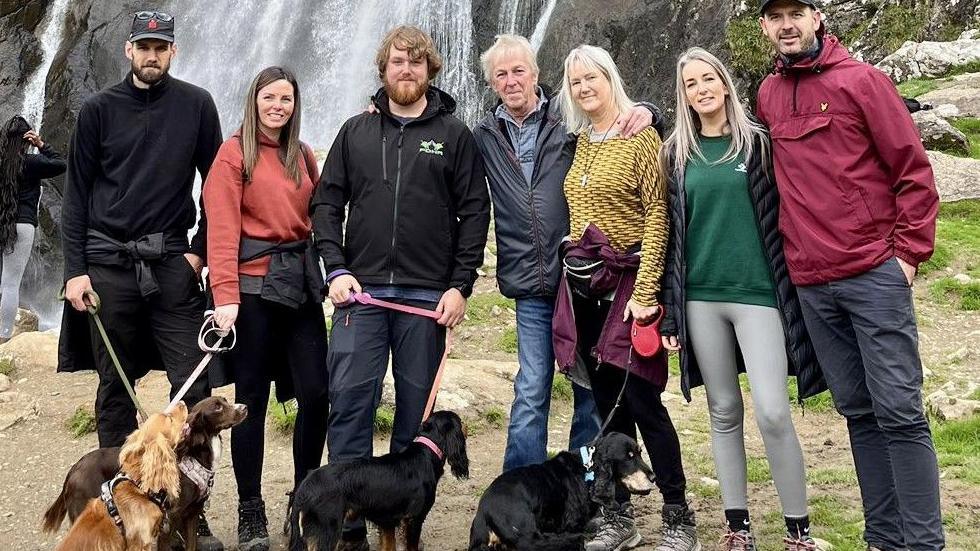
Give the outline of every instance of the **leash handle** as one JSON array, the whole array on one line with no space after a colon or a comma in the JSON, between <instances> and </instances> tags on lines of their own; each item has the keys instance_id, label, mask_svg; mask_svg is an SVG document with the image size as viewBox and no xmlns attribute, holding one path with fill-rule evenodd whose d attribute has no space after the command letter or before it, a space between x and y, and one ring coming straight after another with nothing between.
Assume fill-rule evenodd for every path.
<instances>
[{"instance_id":1,"label":"leash handle","mask_svg":"<svg viewBox=\"0 0 980 551\"><path fill-rule=\"evenodd\" d=\"M355 302L366 305L372 305L392 310L421 316L436 320L441 319L441 314L435 311L423 308L395 303L374 298L368 293L353 293L350 298Z\"/></svg>"},{"instance_id":2,"label":"leash handle","mask_svg":"<svg viewBox=\"0 0 980 551\"><path fill-rule=\"evenodd\" d=\"M205 318L198 336L198 346L206 354L178 391L164 410L164 413L170 413L177 404L186 394L194 383L204 371L214 354L225 352L232 349L238 341L234 325L229 332L222 335L222 331L218 328L214 320L214 310L207 310L205 314ZM206 339L212 332L219 336L214 345L207 345ZM230 344L223 346L223 342L227 336L231 337Z\"/></svg>"}]
</instances>

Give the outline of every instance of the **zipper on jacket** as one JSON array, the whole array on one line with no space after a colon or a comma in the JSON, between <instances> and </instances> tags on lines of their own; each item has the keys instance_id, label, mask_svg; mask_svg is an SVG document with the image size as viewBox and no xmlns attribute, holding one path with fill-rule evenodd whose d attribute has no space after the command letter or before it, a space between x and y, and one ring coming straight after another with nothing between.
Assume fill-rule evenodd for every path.
<instances>
[{"instance_id":1,"label":"zipper on jacket","mask_svg":"<svg viewBox=\"0 0 980 551\"><path fill-rule=\"evenodd\" d=\"M387 150L387 139L382 126L382 161L383 177L383 181L385 185L389 185L387 170L386 154Z\"/></svg>"},{"instance_id":2,"label":"zipper on jacket","mask_svg":"<svg viewBox=\"0 0 980 551\"><path fill-rule=\"evenodd\" d=\"M396 245L398 214L399 188L400 188L401 170L402 148L404 132L404 124L399 129L399 134L396 146L397 151L396 164L396 175L394 191L394 205L393 210L392 233L389 269L389 284L394 284L394 271L396 255Z\"/></svg>"}]
</instances>

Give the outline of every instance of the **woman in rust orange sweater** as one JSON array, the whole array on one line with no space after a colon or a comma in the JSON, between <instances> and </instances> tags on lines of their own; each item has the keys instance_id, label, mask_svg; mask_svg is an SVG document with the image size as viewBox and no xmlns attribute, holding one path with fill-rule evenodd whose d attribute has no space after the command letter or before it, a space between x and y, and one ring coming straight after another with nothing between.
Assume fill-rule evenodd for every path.
<instances>
[{"instance_id":1,"label":"woman in rust orange sweater","mask_svg":"<svg viewBox=\"0 0 980 551\"><path fill-rule=\"evenodd\" d=\"M233 465L239 493L239 549L268 550L268 532L261 486L265 416L272 380L280 402L297 397L298 409L293 439L295 482L297 487L309 471L320 466L325 439L328 413L326 360L327 338L320 293L323 283L316 252L310 247L311 225L307 207L319 178L311 150L300 142L300 92L295 78L286 68L270 67L257 74L246 96L243 124L238 132L221 146L202 190L208 223L208 260L210 285L214 300L216 322L221 329L237 328L237 345L226 359L223 373L212 373L212 385L235 383L235 400L248 406L248 418L232 429L231 445Z\"/></svg>"}]
</instances>

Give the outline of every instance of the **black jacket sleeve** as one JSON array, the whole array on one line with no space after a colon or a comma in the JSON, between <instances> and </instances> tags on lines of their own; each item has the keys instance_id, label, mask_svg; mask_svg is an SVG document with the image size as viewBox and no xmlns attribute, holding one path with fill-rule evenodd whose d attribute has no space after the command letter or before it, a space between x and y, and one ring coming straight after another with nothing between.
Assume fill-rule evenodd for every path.
<instances>
[{"instance_id":1,"label":"black jacket sleeve","mask_svg":"<svg viewBox=\"0 0 980 551\"><path fill-rule=\"evenodd\" d=\"M44 179L57 177L66 171L67 166L65 160L46 142L37 155L29 155L25 157L23 170L25 178L32 179Z\"/></svg>"},{"instance_id":2,"label":"black jacket sleeve","mask_svg":"<svg viewBox=\"0 0 980 551\"><path fill-rule=\"evenodd\" d=\"M69 152L67 176L62 206L63 253L65 260L65 280L88 273L85 251L88 227L88 208L90 195L93 183L98 174L101 150L98 108L94 102L86 102L80 110L71 141Z\"/></svg>"},{"instance_id":3,"label":"black jacket sleeve","mask_svg":"<svg viewBox=\"0 0 980 551\"><path fill-rule=\"evenodd\" d=\"M638 102L638 104L651 112L653 119L652 125L658 134L662 141L667 138L667 128L666 128L664 115L657 105L651 102Z\"/></svg>"},{"instance_id":4,"label":"black jacket sleeve","mask_svg":"<svg viewBox=\"0 0 980 551\"><path fill-rule=\"evenodd\" d=\"M458 222L458 235L455 254L455 262L450 281L450 287L459 289L464 297L469 297L477 277L477 269L482 265L490 218L490 200L482 157L477 149L472 133L464 128L459 137L454 162L454 179L451 190Z\"/></svg>"},{"instance_id":5,"label":"black jacket sleeve","mask_svg":"<svg viewBox=\"0 0 980 551\"><path fill-rule=\"evenodd\" d=\"M351 187L348 177L346 164L348 156L346 140L348 124L345 123L338 133L325 161L319 183L311 201L310 211L313 227L314 238L317 249L323 261L325 271L328 276L333 272L340 269L346 269L346 262L343 247L343 229L345 218L345 208L351 197Z\"/></svg>"},{"instance_id":6,"label":"black jacket sleeve","mask_svg":"<svg viewBox=\"0 0 980 551\"><path fill-rule=\"evenodd\" d=\"M202 108L198 138L194 155L195 166L201 177L202 189L214 159L222 143L222 136L219 116L212 97L208 94ZM200 215L196 231L191 240L190 252L197 255L206 263L207 259L206 247L207 223L203 200L203 189L201 191L198 209Z\"/></svg>"}]
</instances>

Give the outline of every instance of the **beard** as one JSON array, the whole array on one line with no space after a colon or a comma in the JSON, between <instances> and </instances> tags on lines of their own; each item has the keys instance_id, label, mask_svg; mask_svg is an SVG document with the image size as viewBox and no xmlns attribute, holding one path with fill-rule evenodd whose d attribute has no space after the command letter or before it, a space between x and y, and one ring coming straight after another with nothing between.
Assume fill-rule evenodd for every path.
<instances>
[{"instance_id":1,"label":"beard","mask_svg":"<svg viewBox=\"0 0 980 551\"><path fill-rule=\"evenodd\" d=\"M162 80L164 76L168 73L169 65L165 66L139 66L134 60L131 64L133 74L142 82L151 86Z\"/></svg>"},{"instance_id":2,"label":"beard","mask_svg":"<svg viewBox=\"0 0 980 551\"><path fill-rule=\"evenodd\" d=\"M405 106L414 104L426 94L429 86L428 82L399 81L391 82L386 80L384 88L389 98L397 104Z\"/></svg>"}]
</instances>

